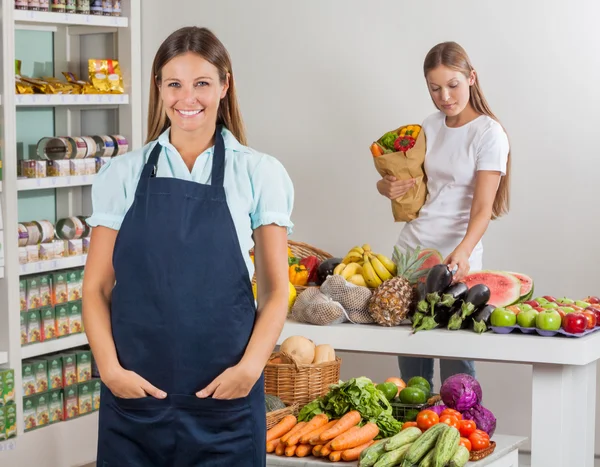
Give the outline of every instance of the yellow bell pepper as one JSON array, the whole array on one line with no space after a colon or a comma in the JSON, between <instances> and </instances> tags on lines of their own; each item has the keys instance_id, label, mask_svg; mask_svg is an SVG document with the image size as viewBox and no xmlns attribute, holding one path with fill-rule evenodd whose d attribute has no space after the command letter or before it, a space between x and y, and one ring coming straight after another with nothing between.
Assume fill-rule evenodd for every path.
<instances>
[{"instance_id":1,"label":"yellow bell pepper","mask_svg":"<svg viewBox=\"0 0 600 467\"><path fill-rule=\"evenodd\" d=\"M289 279L292 284L299 286L303 286L307 284L309 275L309 271L307 269L304 265L296 264L292 264L289 268Z\"/></svg>"}]
</instances>

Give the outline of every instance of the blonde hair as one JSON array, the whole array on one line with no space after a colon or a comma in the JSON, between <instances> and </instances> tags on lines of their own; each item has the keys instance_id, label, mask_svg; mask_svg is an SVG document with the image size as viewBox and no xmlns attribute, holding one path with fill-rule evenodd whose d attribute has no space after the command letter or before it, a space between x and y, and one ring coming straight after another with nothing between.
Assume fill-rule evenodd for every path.
<instances>
[{"instance_id":1,"label":"blonde hair","mask_svg":"<svg viewBox=\"0 0 600 467\"><path fill-rule=\"evenodd\" d=\"M460 72L469 79L474 68L465 50L458 44L454 42L443 42L433 47L428 53L424 61L423 69L425 77L432 70L441 65ZM508 213L510 204L509 195L511 155L509 150L506 169L506 174L502 177L494 200L492 212L492 219L496 219L504 214ZM470 86L470 96L469 101L471 105L477 113L488 116L496 121L500 123L498 119L492 112L488 103L485 98L479 82L478 75L475 73L475 80L474 84Z\"/></svg>"},{"instance_id":2,"label":"blonde hair","mask_svg":"<svg viewBox=\"0 0 600 467\"><path fill-rule=\"evenodd\" d=\"M146 140L146 144L157 139L161 133L172 125L165 112L158 87L162 79L162 70L166 63L177 56L190 52L196 53L216 67L218 71L221 84L227 82L227 76L229 72L229 86L226 96L220 101L217 117L217 124L222 124L230 131L243 146L247 144L244 126L238 102L235 84L230 57L225 47L211 31L205 28L191 27L184 27L174 32L166 38L157 51L152 65L149 102L148 107L148 132Z\"/></svg>"}]
</instances>

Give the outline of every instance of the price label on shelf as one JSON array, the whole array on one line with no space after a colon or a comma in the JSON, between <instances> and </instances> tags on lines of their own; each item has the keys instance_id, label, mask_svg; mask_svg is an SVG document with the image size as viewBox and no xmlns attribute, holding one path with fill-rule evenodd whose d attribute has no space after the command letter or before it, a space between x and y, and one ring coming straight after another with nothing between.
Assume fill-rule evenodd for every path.
<instances>
[{"instance_id":1,"label":"price label on shelf","mask_svg":"<svg viewBox=\"0 0 600 467\"><path fill-rule=\"evenodd\" d=\"M83 175L81 179L83 184L87 183L88 179L87 175Z\"/></svg>"},{"instance_id":2,"label":"price label on shelf","mask_svg":"<svg viewBox=\"0 0 600 467\"><path fill-rule=\"evenodd\" d=\"M40 187L41 185L41 180L40 178L36 178L36 186Z\"/></svg>"},{"instance_id":3,"label":"price label on shelf","mask_svg":"<svg viewBox=\"0 0 600 467\"><path fill-rule=\"evenodd\" d=\"M52 185L56 185L57 179L57 177L50 177L51 183Z\"/></svg>"},{"instance_id":4,"label":"price label on shelf","mask_svg":"<svg viewBox=\"0 0 600 467\"><path fill-rule=\"evenodd\" d=\"M0 452L14 450L16 447L16 440L12 439L0 442Z\"/></svg>"}]
</instances>

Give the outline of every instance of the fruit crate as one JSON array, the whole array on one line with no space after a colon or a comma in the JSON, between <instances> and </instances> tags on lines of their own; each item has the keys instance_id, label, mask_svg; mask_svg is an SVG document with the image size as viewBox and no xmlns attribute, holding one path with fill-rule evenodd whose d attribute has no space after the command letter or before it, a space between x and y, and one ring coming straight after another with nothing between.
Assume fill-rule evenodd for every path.
<instances>
[{"instance_id":1,"label":"fruit crate","mask_svg":"<svg viewBox=\"0 0 600 467\"><path fill-rule=\"evenodd\" d=\"M423 410L442 404L441 398L439 394L432 394L426 403L418 404L411 404L403 403L396 399L389 402L392 408L392 414L395 419L402 422L415 421L418 413Z\"/></svg>"}]
</instances>

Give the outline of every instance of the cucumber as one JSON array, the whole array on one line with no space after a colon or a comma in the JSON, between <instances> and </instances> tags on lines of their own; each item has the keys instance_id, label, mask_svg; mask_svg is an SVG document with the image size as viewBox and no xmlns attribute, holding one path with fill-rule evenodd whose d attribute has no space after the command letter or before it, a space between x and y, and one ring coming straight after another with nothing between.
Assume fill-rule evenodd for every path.
<instances>
[{"instance_id":1,"label":"cucumber","mask_svg":"<svg viewBox=\"0 0 600 467\"><path fill-rule=\"evenodd\" d=\"M464 467L469 460L470 456L468 449L461 445L460 445L452 457L447 465L449 467Z\"/></svg>"},{"instance_id":2,"label":"cucumber","mask_svg":"<svg viewBox=\"0 0 600 467\"><path fill-rule=\"evenodd\" d=\"M389 467L396 466L400 465L411 446L411 444L406 444L401 447L393 451L385 452L378 460L374 467Z\"/></svg>"},{"instance_id":3,"label":"cucumber","mask_svg":"<svg viewBox=\"0 0 600 467\"><path fill-rule=\"evenodd\" d=\"M366 449L361 452L359 459L358 467L373 467L381 455L385 452L385 448L387 443L390 438L386 438L376 442L372 445Z\"/></svg>"},{"instance_id":4,"label":"cucumber","mask_svg":"<svg viewBox=\"0 0 600 467\"><path fill-rule=\"evenodd\" d=\"M431 449L421 461L419 464L419 467L433 467L434 465L434 458L435 450Z\"/></svg>"},{"instance_id":5,"label":"cucumber","mask_svg":"<svg viewBox=\"0 0 600 467\"><path fill-rule=\"evenodd\" d=\"M427 430L412 444L404 459L403 467L411 467L418 464L429 451L433 449L439 436L450 427L444 423L438 423Z\"/></svg>"},{"instance_id":6,"label":"cucumber","mask_svg":"<svg viewBox=\"0 0 600 467\"><path fill-rule=\"evenodd\" d=\"M440 434L436 443L434 450L434 462L432 467L445 467L459 447L460 437L460 432L456 428L449 426L449 428Z\"/></svg>"},{"instance_id":7,"label":"cucumber","mask_svg":"<svg viewBox=\"0 0 600 467\"><path fill-rule=\"evenodd\" d=\"M392 451L397 449L406 444L412 443L418 439L422 435L422 431L416 427L410 427L401 431L397 434L390 438L389 442L386 444L385 449L387 451Z\"/></svg>"}]
</instances>

